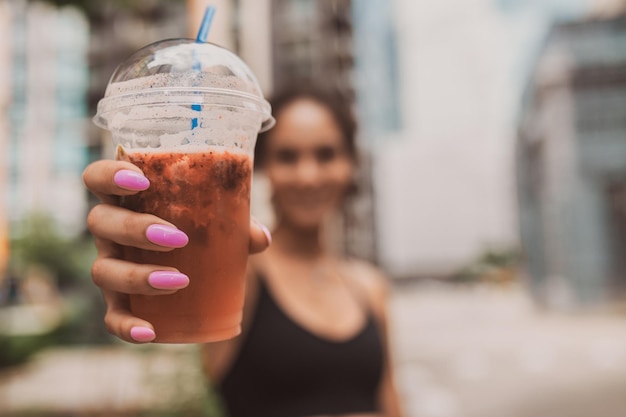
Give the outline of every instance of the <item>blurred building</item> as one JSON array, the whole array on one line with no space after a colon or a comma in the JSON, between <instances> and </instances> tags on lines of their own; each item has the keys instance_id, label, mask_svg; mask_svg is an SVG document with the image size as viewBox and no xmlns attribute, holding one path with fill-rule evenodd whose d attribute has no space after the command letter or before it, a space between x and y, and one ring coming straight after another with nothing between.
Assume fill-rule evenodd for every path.
<instances>
[{"instance_id":1,"label":"blurred building","mask_svg":"<svg viewBox=\"0 0 626 417\"><path fill-rule=\"evenodd\" d=\"M549 36L534 72L525 102L518 140L518 155L521 229L529 273L533 280L533 289L539 299L548 304L564 306L602 301L622 295L626 287L626 119L626 50L623 45L626 34L626 17L622 15L611 19L586 20L556 25Z\"/></svg>"},{"instance_id":2,"label":"blurred building","mask_svg":"<svg viewBox=\"0 0 626 417\"><path fill-rule=\"evenodd\" d=\"M185 37L188 31L187 16L184 2L151 2L130 2L125 5L108 2L92 2L87 11L91 27L88 46L89 66L89 85L87 93L87 105L88 113L86 141L88 149L89 161L105 158L113 158L114 154L112 142L107 131L96 127L90 119L95 115L98 101L103 97L108 81L118 65L124 61L137 50L151 43L165 39ZM90 204L95 204L95 197L84 192L91 199Z\"/></svg>"},{"instance_id":3,"label":"blurred building","mask_svg":"<svg viewBox=\"0 0 626 417\"><path fill-rule=\"evenodd\" d=\"M10 68L10 88L0 92L0 106L10 106L10 116L0 115L0 151L8 161L0 175L0 190L6 197L7 214L0 213L0 241L2 217L17 218L35 207L44 206L70 231L83 227L87 206L79 171L90 160L113 155L106 134L89 121L115 67L135 50L151 42L171 37L194 36L206 5L213 4L218 10L208 39L233 50L249 64L267 95L278 85L294 80L308 79L332 85L352 98L361 123L360 138L364 167L360 177L362 194L344 218L347 252L377 261L393 276L451 275L487 250L510 250L518 245L513 167L517 87L525 76L519 53L532 56L535 46L520 42L558 9L582 10L583 0L562 1L484 0L415 1L411 0L190 0L183 2L78 2L88 9L90 29L82 15L72 8L59 8L18 0L0 4L0 33L0 56L10 56L0 62L0 81ZM255 189L268 193L257 175Z\"/></svg>"},{"instance_id":4,"label":"blurred building","mask_svg":"<svg viewBox=\"0 0 626 417\"><path fill-rule=\"evenodd\" d=\"M495 2L484 0L453 0L442 2L395 0L390 7L396 35L399 127L380 132L374 140L377 227L381 264L397 277L447 276L458 271L488 251L511 251L517 244L515 215L512 146L513 95L512 46L505 17Z\"/></svg>"},{"instance_id":5,"label":"blurred building","mask_svg":"<svg viewBox=\"0 0 626 417\"><path fill-rule=\"evenodd\" d=\"M326 84L351 97L354 93L353 71L354 61L352 7L350 0L330 0L326 1L306 0L272 0L272 9L273 79L275 85L298 81L312 80L320 84Z\"/></svg>"},{"instance_id":6,"label":"blurred building","mask_svg":"<svg viewBox=\"0 0 626 417\"><path fill-rule=\"evenodd\" d=\"M3 159L0 189L3 194L3 208L0 212L0 222L18 224L19 220L34 212L44 213L56 220L66 234L75 234L83 230L86 202L80 174L85 165L86 157L85 147L86 97L88 82L87 54L89 27L84 14L74 8L68 7L59 9L44 3L19 1L1 3L2 36L0 40L2 84L0 106L4 111L0 115L0 144ZM19 230L14 227L11 233L19 235Z\"/></svg>"},{"instance_id":7,"label":"blurred building","mask_svg":"<svg viewBox=\"0 0 626 417\"><path fill-rule=\"evenodd\" d=\"M10 39L11 17L9 6L7 2L1 2L0 5L0 157L2 157L0 164L0 194L2 198L0 201L0 284L4 277L9 255L9 237L8 206L6 202L8 185L8 143L10 124L7 116L11 98L11 92L9 87L11 84L11 70L8 64L11 60L12 51L12 47Z\"/></svg>"},{"instance_id":8,"label":"blurred building","mask_svg":"<svg viewBox=\"0 0 626 417\"><path fill-rule=\"evenodd\" d=\"M517 246L513 169L513 91L505 87L512 84L512 51L507 39L506 21L497 5L489 0L430 2L367 0L262 0L221 0L216 3L220 20L229 20L231 25L216 26L213 40L235 49L265 81L262 85L268 94L277 85L294 80L310 79L335 86L354 98L355 109L360 117L360 143L363 154L364 168L360 179L362 194L345 220L348 252L377 261L393 276L447 275L459 270L487 250L509 250ZM209 0L190 0L192 15L199 16ZM271 62L259 59L250 45L271 53ZM263 179L256 176L255 190L263 189ZM261 219L260 205L253 202L253 208Z\"/></svg>"},{"instance_id":9,"label":"blurred building","mask_svg":"<svg viewBox=\"0 0 626 417\"><path fill-rule=\"evenodd\" d=\"M17 0L0 2L0 86L0 154L4 159L0 172L0 191L4 197L0 212L0 248L8 224L12 224L11 234L18 235L19 221L33 212L46 214L56 221L61 230L69 235L75 235L84 231L89 195L82 184L81 172L89 161L112 155L102 132L91 123L97 101L102 97L107 82L116 66L139 47L163 38L184 36L187 28L184 4L171 2L162 5L148 2L126 7L108 2L43 2ZM59 7L53 3L76 3L76 7L69 6Z\"/></svg>"},{"instance_id":10,"label":"blurred building","mask_svg":"<svg viewBox=\"0 0 626 417\"><path fill-rule=\"evenodd\" d=\"M361 136L370 151L391 135L399 132L403 126L401 103L400 80L397 27L393 14L393 3L386 0L353 0L352 13L354 32L353 38L354 46L354 81L356 89L357 110L360 117Z\"/></svg>"},{"instance_id":11,"label":"blurred building","mask_svg":"<svg viewBox=\"0 0 626 417\"><path fill-rule=\"evenodd\" d=\"M354 57L351 0L187 0L187 8L190 22L188 36L194 37L206 7L211 4L216 7L216 14L208 39L237 53L252 69L266 94L270 94L274 87L297 81L308 80L330 85L350 95L354 94L354 82L353 77Z\"/></svg>"},{"instance_id":12,"label":"blurred building","mask_svg":"<svg viewBox=\"0 0 626 417\"><path fill-rule=\"evenodd\" d=\"M200 0L188 0L187 7L190 19L190 37L196 31L205 8L209 4L215 5L217 12L208 40L225 46L236 52L253 70L266 94L270 95L275 88L297 82L314 82L334 89L344 94L357 107L355 99L355 26L364 20L355 20L351 0L330 0L326 1L308 0L222 0L218 1ZM374 198L371 177L371 159L362 133L360 140L362 153L360 174L357 179L360 191L359 196L353 200L334 229L337 233L336 240L348 254L372 260L377 258L375 231ZM255 216L268 224L272 223L271 208L269 202L269 189L266 181L261 174L255 173L253 192L252 210Z\"/></svg>"}]
</instances>

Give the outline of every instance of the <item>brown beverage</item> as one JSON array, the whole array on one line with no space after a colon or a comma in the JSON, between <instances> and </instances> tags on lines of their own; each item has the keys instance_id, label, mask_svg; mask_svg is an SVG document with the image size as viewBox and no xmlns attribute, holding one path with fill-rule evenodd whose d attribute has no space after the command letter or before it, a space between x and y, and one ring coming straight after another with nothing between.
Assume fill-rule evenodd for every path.
<instances>
[{"instance_id":1,"label":"brown beverage","mask_svg":"<svg viewBox=\"0 0 626 417\"><path fill-rule=\"evenodd\" d=\"M172 223L187 234L190 240L187 246L165 253L124 246L124 258L135 263L173 266L190 277L189 286L170 295L147 296L143 295L130 295L131 313L154 324L157 342L191 343L221 340L239 335L244 293L245 277L249 238L249 211L252 162L249 155L229 152L206 151L193 153L161 153L147 152L119 153L117 159L124 159L138 166L151 182L150 189L122 199L122 206L135 211L153 214Z\"/></svg>"},{"instance_id":2,"label":"brown beverage","mask_svg":"<svg viewBox=\"0 0 626 417\"><path fill-rule=\"evenodd\" d=\"M219 46L190 39L168 39L145 46L119 65L111 77L104 96L99 103L94 122L111 133L111 138L118 151L117 158L127 160L141 168L151 182L150 189L122 199L122 206L138 212L151 213L174 224L190 237L187 246L168 252L157 252L125 247L122 256L131 262L175 267L190 277L190 286L171 295L148 296L132 295L130 301L131 313L154 324L157 342L176 343L195 343L226 339L239 334L249 242L249 208L252 156L258 133L272 127L275 121L271 115L271 108L250 68L235 54Z\"/></svg>"}]
</instances>

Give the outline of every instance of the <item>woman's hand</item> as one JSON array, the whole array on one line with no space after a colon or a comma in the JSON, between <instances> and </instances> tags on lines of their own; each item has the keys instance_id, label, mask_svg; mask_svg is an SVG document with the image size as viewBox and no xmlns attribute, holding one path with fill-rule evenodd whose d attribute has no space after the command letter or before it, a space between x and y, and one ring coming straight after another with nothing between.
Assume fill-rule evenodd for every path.
<instances>
[{"instance_id":1,"label":"woman's hand","mask_svg":"<svg viewBox=\"0 0 626 417\"><path fill-rule=\"evenodd\" d=\"M126 341L135 343L152 341L155 337L153 326L148 322L132 315L129 310L128 294L156 295L173 293L189 284L188 278L174 268L155 265L144 265L120 260L121 246L129 246L156 251L166 252L185 246L189 238L174 225L158 217L148 214L138 213L119 207L119 196L131 195L150 187L149 181L136 166L124 161L102 160L90 164L83 173L83 180L87 188L103 202L94 207L90 212L87 219L88 228L94 236L98 255L92 266L92 277L94 282L102 291L107 308L105 319L105 324L109 332ZM250 226L250 253L256 253L265 249L271 241L271 236L264 226L252 220Z\"/></svg>"}]
</instances>

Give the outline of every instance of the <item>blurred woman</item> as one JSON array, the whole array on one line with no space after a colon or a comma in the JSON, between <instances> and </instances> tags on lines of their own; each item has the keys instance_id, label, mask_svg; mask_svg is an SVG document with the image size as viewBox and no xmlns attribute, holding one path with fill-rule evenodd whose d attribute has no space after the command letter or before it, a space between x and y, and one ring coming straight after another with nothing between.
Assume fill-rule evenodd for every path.
<instances>
[{"instance_id":1,"label":"blurred woman","mask_svg":"<svg viewBox=\"0 0 626 417\"><path fill-rule=\"evenodd\" d=\"M270 183L276 222L272 234L255 222L251 222L251 253L258 252L271 242L269 248L250 258L241 336L230 340L204 345L203 355L206 372L220 394L230 417L259 416L284 417L311 416L401 416L393 380L389 343L387 334L386 279L375 269L364 262L349 260L332 250L327 238L327 227L353 189L356 162L355 123L348 105L337 95L316 88L298 87L287 89L273 98L272 105L276 126L258 139L255 155L255 167L264 171ZM105 320L112 333L127 341L151 341L153 336L151 325L131 315L124 301L126 294L141 288L152 294L144 274L133 274L132 264L123 272L95 267L94 280L102 288L108 308ZM100 256L110 255L113 240L122 244L145 245L145 229L150 223L138 219L140 215L115 207L123 216L128 230L112 224L105 214L90 215L90 228L97 239ZM115 161L101 161L87 168L84 175L86 185L105 201L129 191L117 189L112 178L119 169L132 169L139 175L139 170ZM131 331L137 328L146 329L143 337L133 337Z\"/></svg>"}]
</instances>

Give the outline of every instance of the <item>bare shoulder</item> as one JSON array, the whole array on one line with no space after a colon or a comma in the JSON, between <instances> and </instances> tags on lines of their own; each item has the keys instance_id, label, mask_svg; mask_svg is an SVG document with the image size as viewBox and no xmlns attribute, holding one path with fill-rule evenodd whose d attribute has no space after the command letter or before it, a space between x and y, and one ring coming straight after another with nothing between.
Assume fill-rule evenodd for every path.
<instances>
[{"instance_id":1,"label":"bare shoulder","mask_svg":"<svg viewBox=\"0 0 626 417\"><path fill-rule=\"evenodd\" d=\"M389 286L389 278L380 270L368 262L360 260L348 260L343 263L346 276L357 285L364 289L367 295L369 300L374 308L382 314L386 308L386 301L388 296Z\"/></svg>"}]
</instances>

